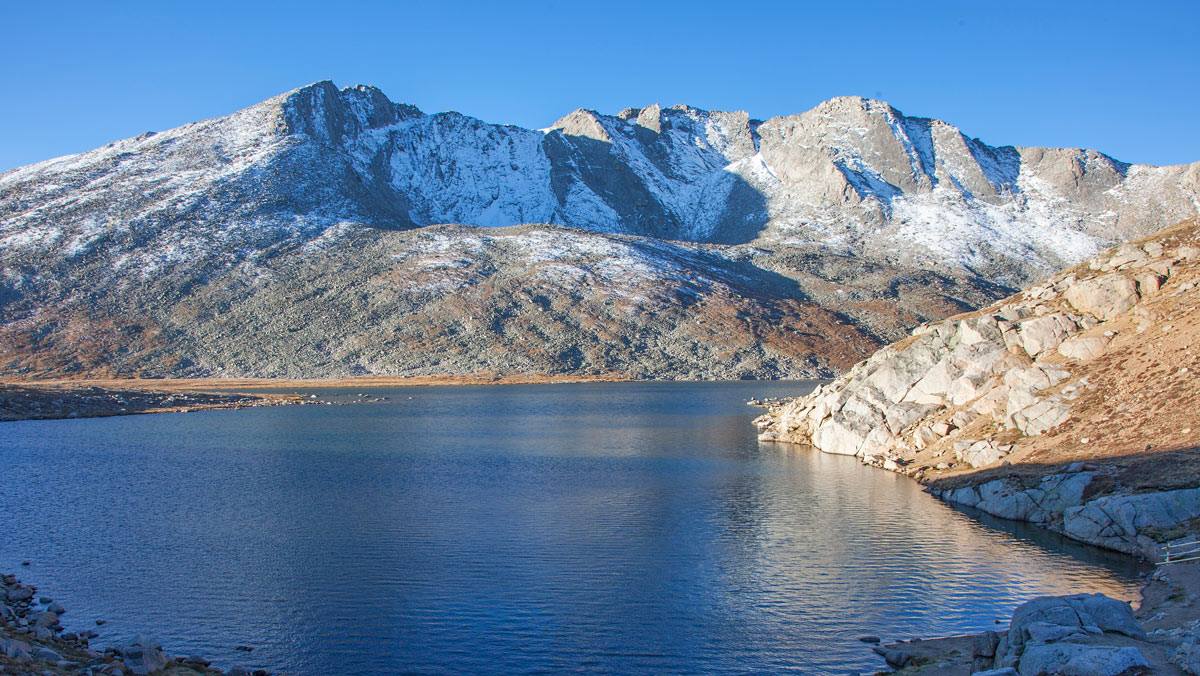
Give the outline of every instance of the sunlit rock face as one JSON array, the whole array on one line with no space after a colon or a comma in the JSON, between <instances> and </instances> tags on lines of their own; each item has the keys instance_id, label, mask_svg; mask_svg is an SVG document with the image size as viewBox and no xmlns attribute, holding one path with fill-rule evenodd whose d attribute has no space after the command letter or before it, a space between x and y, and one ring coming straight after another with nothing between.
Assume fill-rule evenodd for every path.
<instances>
[{"instance_id":1,"label":"sunlit rock face","mask_svg":"<svg viewBox=\"0 0 1200 676\"><path fill-rule=\"evenodd\" d=\"M805 444L827 453L858 456L864 463L907 474L925 482L943 499L1002 517L1040 523L1081 541L1154 559L1165 542L1195 537L1200 501L1193 450L1200 441L1195 372L1200 368L1194 350L1200 328L1196 289L1200 286L1200 224L1194 219L1107 251L987 308L918 326L910 336L886 346L807 396L770 403L768 412L757 420L761 440Z\"/></svg>"}]
</instances>

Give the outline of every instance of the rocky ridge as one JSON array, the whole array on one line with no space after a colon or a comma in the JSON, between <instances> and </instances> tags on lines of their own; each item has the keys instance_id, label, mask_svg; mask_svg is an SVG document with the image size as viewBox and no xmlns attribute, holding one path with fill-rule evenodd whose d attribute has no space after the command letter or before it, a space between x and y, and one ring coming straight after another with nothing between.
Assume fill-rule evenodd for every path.
<instances>
[{"instance_id":1,"label":"rocky ridge","mask_svg":"<svg viewBox=\"0 0 1200 676\"><path fill-rule=\"evenodd\" d=\"M1200 225L1191 221L1109 251L985 309L918 326L910 337L886 347L805 397L774 405L757 422L762 440L808 444L823 452L847 454L925 482L942 499L999 516L1038 523L1077 540L1154 559L1162 544L1195 536L1200 529L1200 391L1195 377L1200 364Z\"/></svg>"},{"instance_id":2,"label":"rocky ridge","mask_svg":"<svg viewBox=\"0 0 1200 676\"><path fill-rule=\"evenodd\" d=\"M215 226L222 239L261 246L292 239L309 239L341 221L397 229L449 223L490 227L542 223L667 239L715 243L821 244L841 252L920 263L917 267L970 267L1016 283L1084 257L1104 243L1148 233L1159 222L1195 215L1200 172L1196 164L1162 168L1124 163L1093 150L992 147L941 120L907 116L886 102L856 97L836 97L800 114L755 121L745 112L708 111L684 105L632 108L611 116L579 108L541 131L491 124L455 112L425 114L413 106L392 102L377 88L362 86L341 89L323 81L282 94L233 114L109 144L104 148L0 173L0 248L51 247L78 257L109 239L140 234L158 246L139 254L144 263L162 265L201 254L212 245L204 233ZM190 229L163 228L183 220Z\"/></svg>"},{"instance_id":3,"label":"rocky ridge","mask_svg":"<svg viewBox=\"0 0 1200 676\"><path fill-rule=\"evenodd\" d=\"M287 92L233 114L110 144L102 149L0 172L0 371L26 378L132 376L330 377L369 374L570 373L662 378L801 377L829 374L861 357L857 349L896 339L919 322L978 307L1108 244L1145 234L1162 219L1196 214L1200 166L1155 167L1122 163L1093 150L992 147L942 121L907 116L886 103L849 96L830 100L802 114L757 121L746 114L654 105L610 115L579 109L541 131L494 125L457 113L426 114L364 86L340 89L326 81ZM857 335L845 351L843 337L755 351L762 327L809 335L809 316L817 329L832 322ZM604 307L610 297L625 305L636 295L644 318L670 318L645 332ZM709 321L700 310L720 304L723 329L712 334L674 327ZM540 347L532 359L510 349L517 339ZM468 327L449 311L471 311L479 321ZM256 330L240 330L232 316L252 318ZM547 322L526 299L554 315Z\"/></svg>"}]
</instances>

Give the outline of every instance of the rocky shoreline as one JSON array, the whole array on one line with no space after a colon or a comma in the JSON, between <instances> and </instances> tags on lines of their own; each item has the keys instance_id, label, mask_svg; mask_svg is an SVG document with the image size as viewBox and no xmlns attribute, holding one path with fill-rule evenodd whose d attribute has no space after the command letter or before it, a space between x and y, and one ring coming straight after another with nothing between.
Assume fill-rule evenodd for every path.
<instances>
[{"instance_id":1,"label":"rocky shoreline","mask_svg":"<svg viewBox=\"0 0 1200 676\"><path fill-rule=\"evenodd\" d=\"M907 675L925 674L945 676L1023 676L1043 674L1060 674L1070 676L1129 676L1141 674L1200 674L1200 561L1158 567L1143 585L1141 602L1136 611L1128 604L1096 593L1037 598L1018 607L1006 629L970 635L889 643L873 648L897 673Z\"/></svg>"},{"instance_id":2,"label":"rocky shoreline","mask_svg":"<svg viewBox=\"0 0 1200 676\"><path fill-rule=\"evenodd\" d=\"M448 376L366 376L345 378L311 379L235 378L109 379L34 381L0 381L0 421L79 418L224 409L288 405L332 405L346 403L377 403L389 399L370 392L381 388L498 385L553 384L628 381L629 377L619 374L588 376L564 375L505 375L484 372L470 375ZM336 390L358 390L353 397L335 401L311 391Z\"/></svg>"},{"instance_id":3,"label":"rocky shoreline","mask_svg":"<svg viewBox=\"0 0 1200 676\"><path fill-rule=\"evenodd\" d=\"M803 444L824 452L858 456L863 463L911 476L943 500L1005 518L1031 522L1076 540L1154 560L1164 545L1196 537L1200 529L1200 356L1194 346L1200 343L1200 224L1192 221L1115 249L986 309L918 327L910 337L885 348L807 396L769 405L767 413L756 420L763 441Z\"/></svg>"},{"instance_id":4,"label":"rocky shoreline","mask_svg":"<svg viewBox=\"0 0 1200 676\"><path fill-rule=\"evenodd\" d=\"M168 412L187 413L192 411L317 403L298 395L174 391L123 387L80 386L31 384L0 384L0 423L9 421L103 417Z\"/></svg>"},{"instance_id":5,"label":"rocky shoreline","mask_svg":"<svg viewBox=\"0 0 1200 676\"><path fill-rule=\"evenodd\" d=\"M755 420L762 441L798 444L823 452L857 456L865 464L910 476L943 501L995 516L1032 523L1075 540L1158 562L1168 547L1195 541L1200 532L1200 395L1194 376L1200 369L1200 261L1200 224L1192 221L1114 249L990 307L918 327L910 337L886 347L809 395L785 401L760 402L768 412ZM1018 607L1007 631L887 644L875 649L891 666L907 674L1044 675L1200 674L1200 562L1162 565L1147 579L1138 613L1122 602L1097 595L1039 598Z\"/></svg>"},{"instance_id":6,"label":"rocky shoreline","mask_svg":"<svg viewBox=\"0 0 1200 676\"><path fill-rule=\"evenodd\" d=\"M52 598L38 593L37 587L23 583L13 574L2 574L0 578L0 674L77 674L122 676L126 674L142 675L154 673L175 676L227 674L231 676L267 676L268 672L260 670L254 671L236 667L226 672L212 666L206 658L194 656L174 657L167 654L159 642L150 637L140 636L126 645L95 648L92 644L99 636L105 620L97 619L91 622L97 628L67 632L61 621L68 610Z\"/></svg>"}]
</instances>

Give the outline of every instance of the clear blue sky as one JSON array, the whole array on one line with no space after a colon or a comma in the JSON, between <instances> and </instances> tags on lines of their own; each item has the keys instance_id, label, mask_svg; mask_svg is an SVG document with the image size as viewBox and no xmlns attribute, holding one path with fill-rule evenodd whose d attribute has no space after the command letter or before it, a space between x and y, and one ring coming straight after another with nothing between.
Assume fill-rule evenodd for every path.
<instances>
[{"instance_id":1,"label":"clear blue sky","mask_svg":"<svg viewBox=\"0 0 1200 676\"><path fill-rule=\"evenodd\" d=\"M90 2L9 2L0 11L0 63L4 63L0 113L0 170L228 112L314 80L331 79L340 85L375 84L396 101L414 103L428 112L456 110L490 121L540 128L578 106L607 112L657 101L720 109L743 109L760 118L802 111L831 96L853 94L886 99L907 113L942 118L993 144L1095 147L1126 161L1172 163L1200 160L1200 1L1164 2L889 2L653 1L437 2Z\"/></svg>"}]
</instances>

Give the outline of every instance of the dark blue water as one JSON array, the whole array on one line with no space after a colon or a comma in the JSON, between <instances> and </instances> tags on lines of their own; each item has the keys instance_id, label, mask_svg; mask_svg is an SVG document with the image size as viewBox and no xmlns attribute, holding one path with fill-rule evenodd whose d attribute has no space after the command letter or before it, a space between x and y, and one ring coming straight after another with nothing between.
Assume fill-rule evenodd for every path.
<instances>
[{"instance_id":1,"label":"dark blue water","mask_svg":"<svg viewBox=\"0 0 1200 676\"><path fill-rule=\"evenodd\" d=\"M599 384L390 390L388 404L275 408L99 419L0 423L0 570L15 571L67 606L67 629L83 629L106 617L99 645L151 632L174 654L206 654L218 663L304 674L418 672L763 672L844 673L883 666L857 637L868 633L896 639L989 629L1020 602L1039 594L1094 590L1131 598L1134 572L1123 561L981 524L933 500L906 478L862 466L852 459L756 443L746 398L806 391L808 383L718 383L714 384Z\"/></svg>"}]
</instances>

